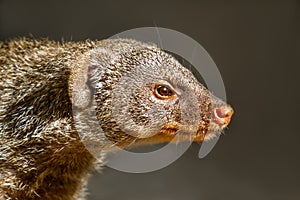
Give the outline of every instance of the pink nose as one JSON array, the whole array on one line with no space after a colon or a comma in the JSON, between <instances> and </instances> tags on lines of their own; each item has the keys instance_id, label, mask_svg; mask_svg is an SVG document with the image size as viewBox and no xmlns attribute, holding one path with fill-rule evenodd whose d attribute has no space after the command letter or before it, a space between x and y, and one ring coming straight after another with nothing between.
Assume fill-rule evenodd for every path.
<instances>
[{"instance_id":1,"label":"pink nose","mask_svg":"<svg viewBox=\"0 0 300 200\"><path fill-rule=\"evenodd\" d=\"M230 122L232 116L234 112L231 106L227 104L223 106L215 108L213 114L213 118L214 122L221 126L227 126Z\"/></svg>"}]
</instances>

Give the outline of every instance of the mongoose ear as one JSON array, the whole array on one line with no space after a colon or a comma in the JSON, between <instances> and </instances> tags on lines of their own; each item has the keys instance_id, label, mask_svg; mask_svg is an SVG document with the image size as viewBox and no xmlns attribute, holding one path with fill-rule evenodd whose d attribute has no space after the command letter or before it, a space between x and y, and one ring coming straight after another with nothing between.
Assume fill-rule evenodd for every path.
<instances>
[{"instance_id":1,"label":"mongoose ear","mask_svg":"<svg viewBox=\"0 0 300 200\"><path fill-rule=\"evenodd\" d=\"M89 55L83 55L78 60L72 68L69 83L69 93L73 107L75 106L76 108L83 109L90 105L92 102L92 89L90 85L89 87L89 64L88 60Z\"/></svg>"},{"instance_id":2,"label":"mongoose ear","mask_svg":"<svg viewBox=\"0 0 300 200\"><path fill-rule=\"evenodd\" d=\"M107 68L108 63L109 63L114 55L110 49L100 46L88 52L87 52L78 58L78 59L71 68L72 68L71 73L69 84L69 92L73 106L80 109L83 109L93 104L93 96L95 92L95 88L97 84L102 73L103 69Z\"/></svg>"}]
</instances>

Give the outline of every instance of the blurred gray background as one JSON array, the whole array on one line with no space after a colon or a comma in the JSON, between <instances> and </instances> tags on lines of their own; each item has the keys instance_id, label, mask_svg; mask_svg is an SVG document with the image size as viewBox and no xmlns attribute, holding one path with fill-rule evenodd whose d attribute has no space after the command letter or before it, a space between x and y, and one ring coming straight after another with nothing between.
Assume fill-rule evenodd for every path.
<instances>
[{"instance_id":1,"label":"blurred gray background","mask_svg":"<svg viewBox=\"0 0 300 200\"><path fill-rule=\"evenodd\" d=\"M300 2L295 0L275 1L219 1L215 0L199 1L143 1L139 0L111 1L82 1L78 0L68 1L49 1L28 0L24 1L2 0L0 4L0 39L3 40L18 36L48 37L55 40L82 40L88 38L100 40L129 29L148 26L158 26L173 29L186 34L198 41L209 53L216 63L222 75L227 90L228 102L234 106L235 113L232 123L224 136L222 136L211 153L203 159L198 159L199 144L195 144L178 160L171 165L161 170L145 174L129 174L105 168L102 174L94 175L89 184L90 193L89 200L108 200L112 199L133 200L215 200L220 199L227 200L300 200L300 133L299 129L300 109L299 75L300 77L299 48Z\"/></svg>"}]
</instances>

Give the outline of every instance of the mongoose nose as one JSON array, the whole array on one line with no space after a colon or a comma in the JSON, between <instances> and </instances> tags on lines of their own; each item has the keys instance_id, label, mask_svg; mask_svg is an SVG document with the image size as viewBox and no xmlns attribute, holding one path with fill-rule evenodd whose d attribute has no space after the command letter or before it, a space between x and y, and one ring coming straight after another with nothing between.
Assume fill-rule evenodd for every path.
<instances>
[{"instance_id":1,"label":"mongoose nose","mask_svg":"<svg viewBox=\"0 0 300 200\"><path fill-rule=\"evenodd\" d=\"M226 126L228 125L230 121L234 111L233 110L231 106L227 104L223 106L215 108L213 114L213 118L214 122L221 126Z\"/></svg>"}]
</instances>

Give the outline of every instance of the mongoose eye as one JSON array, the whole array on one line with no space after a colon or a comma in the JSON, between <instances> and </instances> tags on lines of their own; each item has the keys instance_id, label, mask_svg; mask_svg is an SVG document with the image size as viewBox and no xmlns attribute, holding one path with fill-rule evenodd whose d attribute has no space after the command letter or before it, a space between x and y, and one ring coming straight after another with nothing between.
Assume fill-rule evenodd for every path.
<instances>
[{"instance_id":1,"label":"mongoose eye","mask_svg":"<svg viewBox=\"0 0 300 200\"><path fill-rule=\"evenodd\" d=\"M165 85L158 85L155 87L155 91L154 92L157 98L163 99L167 99L173 96L174 96L175 93L173 92L174 91L167 86Z\"/></svg>"}]
</instances>

